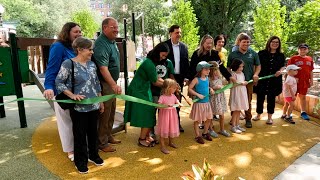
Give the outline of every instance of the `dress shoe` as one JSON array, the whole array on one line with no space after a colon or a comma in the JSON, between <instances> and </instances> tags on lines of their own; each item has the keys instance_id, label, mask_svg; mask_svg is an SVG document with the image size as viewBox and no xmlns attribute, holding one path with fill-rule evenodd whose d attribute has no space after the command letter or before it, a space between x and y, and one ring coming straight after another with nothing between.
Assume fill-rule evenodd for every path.
<instances>
[{"instance_id":1,"label":"dress shoe","mask_svg":"<svg viewBox=\"0 0 320 180\"><path fill-rule=\"evenodd\" d=\"M104 148L100 148L101 151L106 152L115 152L116 150L116 149L110 146L108 146Z\"/></svg>"},{"instance_id":2,"label":"dress shoe","mask_svg":"<svg viewBox=\"0 0 320 180\"><path fill-rule=\"evenodd\" d=\"M252 128L252 125L251 120L246 120L245 127L250 128Z\"/></svg>"},{"instance_id":3,"label":"dress shoe","mask_svg":"<svg viewBox=\"0 0 320 180\"><path fill-rule=\"evenodd\" d=\"M180 132L184 132L184 128L183 130L182 126L179 126L179 130Z\"/></svg>"},{"instance_id":4,"label":"dress shoe","mask_svg":"<svg viewBox=\"0 0 320 180\"><path fill-rule=\"evenodd\" d=\"M121 140L111 139L113 140L109 140L108 143L113 144L120 144L121 142Z\"/></svg>"}]
</instances>

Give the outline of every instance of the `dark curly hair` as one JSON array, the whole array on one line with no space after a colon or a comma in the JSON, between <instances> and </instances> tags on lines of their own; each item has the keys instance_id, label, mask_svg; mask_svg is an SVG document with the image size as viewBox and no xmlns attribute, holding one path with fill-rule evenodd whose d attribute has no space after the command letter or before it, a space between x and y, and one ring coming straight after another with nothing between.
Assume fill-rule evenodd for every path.
<instances>
[{"instance_id":1,"label":"dark curly hair","mask_svg":"<svg viewBox=\"0 0 320 180\"><path fill-rule=\"evenodd\" d=\"M230 64L230 69L233 71L237 71L235 70L239 69L240 65L245 63L240 59L236 58L235 57L232 61L231 66Z\"/></svg>"}]
</instances>

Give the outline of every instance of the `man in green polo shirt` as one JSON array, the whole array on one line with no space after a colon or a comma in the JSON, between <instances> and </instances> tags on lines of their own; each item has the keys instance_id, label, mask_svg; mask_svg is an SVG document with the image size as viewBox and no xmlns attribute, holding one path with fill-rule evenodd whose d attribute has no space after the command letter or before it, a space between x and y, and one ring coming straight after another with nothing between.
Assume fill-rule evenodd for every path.
<instances>
[{"instance_id":1,"label":"man in green polo shirt","mask_svg":"<svg viewBox=\"0 0 320 180\"><path fill-rule=\"evenodd\" d=\"M251 109L251 105L253 90L253 85L256 85L258 81L261 68L260 61L257 53L249 47L250 45L250 37L245 33L241 33L237 36L236 43L237 48L232 52L230 54L228 57L228 61L227 66L229 68L232 62L235 58L241 59L244 63L244 67L243 72L245 76L245 80L248 81L252 79L253 79L253 83L249 83L246 87L247 89L249 108L245 113L246 117L245 118L246 122L245 126L248 128L252 128L251 117L252 119Z\"/></svg>"},{"instance_id":2,"label":"man in green polo shirt","mask_svg":"<svg viewBox=\"0 0 320 180\"><path fill-rule=\"evenodd\" d=\"M108 17L102 21L102 32L95 42L94 47L94 53L93 57L100 71L100 79L102 86L102 95L117 94L121 94L121 87L117 85L117 81L119 77L120 71L120 56L119 51L116 44L116 40L118 33L118 23L113 17ZM117 150L110 146L109 143L114 144L122 143L114 138L111 133L114 121L115 112L116 106L116 99L112 99L104 103L104 112L99 116L98 131L98 143L99 149L105 152L113 152Z\"/></svg>"}]
</instances>

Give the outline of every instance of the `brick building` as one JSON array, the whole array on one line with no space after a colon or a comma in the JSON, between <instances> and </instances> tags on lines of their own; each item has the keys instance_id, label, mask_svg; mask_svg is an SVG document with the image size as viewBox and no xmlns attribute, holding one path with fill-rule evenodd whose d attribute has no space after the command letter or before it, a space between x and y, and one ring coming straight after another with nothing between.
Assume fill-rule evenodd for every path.
<instances>
[{"instance_id":1,"label":"brick building","mask_svg":"<svg viewBox=\"0 0 320 180\"><path fill-rule=\"evenodd\" d=\"M96 11L100 14L101 18L103 19L111 15L111 10L110 12L111 6L111 4L110 3L106 3L105 0L90 0L89 3L90 4L90 8Z\"/></svg>"}]
</instances>

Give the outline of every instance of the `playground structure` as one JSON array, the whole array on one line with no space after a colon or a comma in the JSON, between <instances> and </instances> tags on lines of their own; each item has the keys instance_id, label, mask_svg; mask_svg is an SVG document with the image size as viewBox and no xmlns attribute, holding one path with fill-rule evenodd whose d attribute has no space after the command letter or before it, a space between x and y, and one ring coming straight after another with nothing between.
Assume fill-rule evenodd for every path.
<instances>
[{"instance_id":1,"label":"playground structure","mask_svg":"<svg viewBox=\"0 0 320 180\"><path fill-rule=\"evenodd\" d=\"M16 35L12 33L9 38L10 42L10 47L2 48L1 46L0 51L1 56L0 59L0 103L3 103L3 96L15 95L19 98L23 98L23 94L21 85L24 83L27 84L36 84L42 93L45 90L44 85L44 74L48 63L50 46L55 41L54 39L36 38L30 38L16 37ZM116 41L120 54L120 71L124 73L125 87L125 91L128 84L127 60L126 62L127 55L126 40L122 38L118 38ZM126 129L123 119L122 113L117 112L115 116L115 125L114 123L113 133L121 131ZM20 121L20 127L23 128L27 127L27 122L25 113L24 102L22 101L17 101L18 105ZM0 118L6 117L4 106L0 106ZM53 102L49 101L48 102L53 109Z\"/></svg>"}]
</instances>

